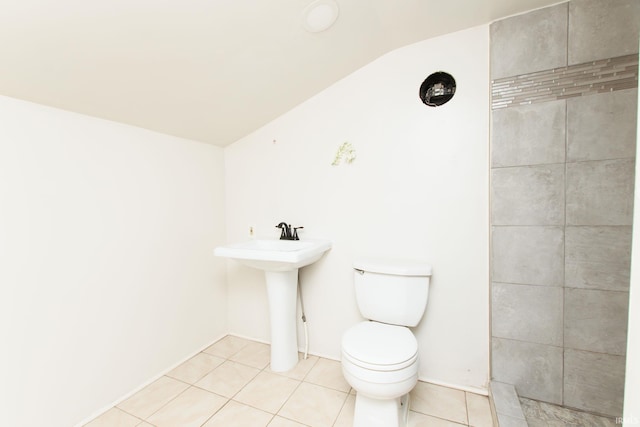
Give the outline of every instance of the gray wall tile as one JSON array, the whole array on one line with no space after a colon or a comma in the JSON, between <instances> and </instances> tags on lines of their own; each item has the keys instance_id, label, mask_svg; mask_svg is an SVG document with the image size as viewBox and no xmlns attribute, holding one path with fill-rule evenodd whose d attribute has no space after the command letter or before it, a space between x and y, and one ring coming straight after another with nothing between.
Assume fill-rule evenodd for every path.
<instances>
[{"instance_id":1,"label":"gray wall tile","mask_svg":"<svg viewBox=\"0 0 640 427\"><path fill-rule=\"evenodd\" d=\"M619 355L625 355L626 351L627 323L629 294L625 292L617 292L566 288L565 292L564 307L565 312L564 329L564 346L568 348Z\"/></svg>"},{"instance_id":2,"label":"gray wall tile","mask_svg":"<svg viewBox=\"0 0 640 427\"><path fill-rule=\"evenodd\" d=\"M564 365L564 405L610 416L621 416L623 407L625 360L623 356L610 355L566 349Z\"/></svg>"},{"instance_id":3,"label":"gray wall tile","mask_svg":"<svg viewBox=\"0 0 640 427\"><path fill-rule=\"evenodd\" d=\"M493 79L559 67L567 65L566 49L568 5L564 3L495 22L490 26L491 48L490 55L491 75Z\"/></svg>"},{"instance_id":4,"label":"gray wall tile","mask_svg":"<svg viewBox=\"0 0 640 427\"><path fill-rule=\"evenodd\" d=\"M496 167L560 163L565 162L565 124L566 109L564 100L509 108L492 111L492 148L491 152L492 166Z\"/></svg>"},{"instance_id":5,"label":"gray wall tile","mask_svg":"<svg viewBox=\"0 0 640 427\"><path fill-rule=\"evenodd\" d=\"M521 396L570 406L610 416L621 416L624 381L624 355L625 349L636 143L637 88L554 101L507 107L511 77L630 54L638 52L638 35L640 23L640 0L573 0L496 22L490 26L491 43L490 60L492 79L501 79L493 87L491 151L492 301L492 375L495 380L514 384ZM624 67L628 57L601 64L592 64L591 73L595 78L611 71L605 67ZM573 96L579 95L588 82L583 78L577 82L585 85L569 90ZM577 70L567 69L569 77ZM536 73L536 82L544 77Z\"/></svg>"},{"instance_id":6,"label":"gray wall tile","mask_svg":"<svg viewBox=\"0 0 640 427\"><path fill-rule=\"evenodd\" d=\"M629 291L632 226L606 226L576 227L570 226L565 228L565 286L583 288L622 291Z\"/></svg>"},{"instance_id":7,"label":"gray wall tile","mask_svg":"<svg viewBox=\"0 0 640 427\"><path fill-rule=\"evenodd\" d=\"M494 282L551 286L562 286L564 275L564 233L562 227L492 227L492 278Z\"/></svg>"},{"instance_id":8,"label":"gray wall tile","mask_svg":"<svg viewBox=\"0 0 640 427\"><path fill-rule=\"evenodd\" d=\"M635 163L633 159L623 159L621 160L607 160L587 162L567 163L567 180L566 213L567 225L632 225L634 173Z\"/></svg>"},{"instance_id":9,"label":"gray wall tile","mask_svg":"<svg viewBox=\"0 0 640 427\"><path fill-rule=\"evenodd\" d=\"M495 380L514 385L520 396L560 404L562 403L562 379L563 349L559 347L524 342L499 338L492 338L492 372Z\"/></svg>"},{"instance_id":10,"label":"gray wall tile","mask_svg":"<svg viewBox=\"0 0 640 427\"><path fill-rule=\"evenodd\" d=\"M595 60L625 55L638 52L638 32L640 24L640 3L636 0L572 0L569 4L569 65L582 63Z\"/></svg>"},{"instance_id":11,"label":"gray wall tile","mask_svg":"<svg viewBox=\"0 0 640 427\"><path fill-rule=\"evenodd\" d=\"M527 166L493 169L491 193L492 203L492 225L564 225L564 207L565 203L564 192L564 164L555 164L553 165Z\"/></svg>"},{"instance_id":12,"label":"gray wall tile","mask_svg":"<svg viewBox=\"0 0 640 427\"><path fill-rule=\"evenodd\" d=\"M563 289L559 287L536 286L499 283L493 283L492 290L492 335L496 337L513 339L543 344L563 346Z\"/></svg>"},{"instance_id":13,"label":"gray wall tile","mask_svg":"<svg viewBox=\"0 0 640 427\"><path fill-rule=\"evenodd\" d=\"M568 161L614 159L635 157L636 135L637 95L637 89L623 90L567 99L567 153Z\"/></svg>"}]
</instances>

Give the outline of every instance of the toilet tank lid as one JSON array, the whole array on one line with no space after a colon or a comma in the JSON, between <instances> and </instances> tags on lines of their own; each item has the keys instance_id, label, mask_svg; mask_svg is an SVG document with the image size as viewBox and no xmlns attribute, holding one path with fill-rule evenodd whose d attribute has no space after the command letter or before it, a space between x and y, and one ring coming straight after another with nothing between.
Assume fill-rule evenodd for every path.
<instances>
[{"instance_id":1,"label":"toilet tank lid","mask_svg":"<svg viewBox=\"0 0 640 427\"><path fill-rule=\"evenodd\" d=\"M407 276L431 276L432 272L432 267L425 262L416 260L407 260L388 258L374 258L365 257L355 259L353 263L353 269L374 273Z\"/></svg>"}]
</instances>

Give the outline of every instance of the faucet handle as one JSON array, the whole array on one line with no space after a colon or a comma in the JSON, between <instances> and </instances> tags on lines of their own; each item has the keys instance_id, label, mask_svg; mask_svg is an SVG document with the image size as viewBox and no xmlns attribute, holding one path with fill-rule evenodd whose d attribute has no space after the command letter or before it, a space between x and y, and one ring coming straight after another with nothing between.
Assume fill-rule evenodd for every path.
<instances>
[{"instance_id":1,"label":"faucet handle","mask_svg":"<svg viewBox=\"0 0 640 427\"><path fill-rule=\"evenodd\" d=\"M285 222L282 222L275 226L276 228L280 228L281 230L280 240L287 240L291 237L289 236L290 232L290 229Z\"/></svg>"},{"instance_id":2,"label":"faucet handle","mask_svg":"<svg viewBox=\"0 0 640 427\"><path fill-rule=\"evenodd\" d=\"M293 230L294 230L292 238L294 240L299 240L299 238L297 232L298 229L302 229L305 227L301 226L298 226L300 227L294 227Z\"/></svg>"}]
</instances>

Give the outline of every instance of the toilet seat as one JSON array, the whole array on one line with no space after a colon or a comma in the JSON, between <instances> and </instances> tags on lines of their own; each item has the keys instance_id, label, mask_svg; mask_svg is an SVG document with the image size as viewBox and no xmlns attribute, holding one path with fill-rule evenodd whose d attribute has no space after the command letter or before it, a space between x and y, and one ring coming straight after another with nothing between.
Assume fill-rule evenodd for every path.
<instances>
[{"instance_id":1,"label":"toilet seat","mask_svg":"<svg viewBox=\"0 0 640 427\"><path fill-rule=\"evenodd\" d=\"M342 341L342 351L343 359L358 367L375 371L398 371L417 363L418 353L418 345L415 337L407 327L369 321L365 321L356 325L345 332Z\"/></svg>"}]
</instances>

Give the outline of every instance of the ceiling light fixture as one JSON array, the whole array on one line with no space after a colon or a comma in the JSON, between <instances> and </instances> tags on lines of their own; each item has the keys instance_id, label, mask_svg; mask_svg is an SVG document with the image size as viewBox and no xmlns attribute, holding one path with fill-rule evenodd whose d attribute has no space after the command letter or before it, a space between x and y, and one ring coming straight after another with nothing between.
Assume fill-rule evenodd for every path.
<instances>
[{"instance_id":1,"label":"ceiling light fixture","mask_svg":"<svg viewBox=\"0 0 640 427\"><path fill-rule=\"evenodd\" d=\"M307 6L303 12L303 27L308 31L314 33L324 31L333 25L337 19L339 12L338 4L333 0L316 0Z\"/></svg>"}]
</instances>

